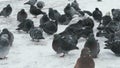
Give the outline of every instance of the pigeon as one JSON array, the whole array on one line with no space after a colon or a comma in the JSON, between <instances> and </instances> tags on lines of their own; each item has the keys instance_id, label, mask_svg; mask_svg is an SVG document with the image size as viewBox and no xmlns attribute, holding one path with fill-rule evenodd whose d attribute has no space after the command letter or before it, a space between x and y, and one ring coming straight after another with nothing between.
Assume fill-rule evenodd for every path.
<instances>
[{"instance_id":1,"label":"pigeon","mask_svg":"<svg viewBox=\"0 0 120 68\"><path fill-rule=\"evenodd\" d=\"M120 43L120 40L116 40L112 42L111 42L105 46L108 46L106 47L104 48L106 49L110 49L116 56L120 56L120 45L119 47Z\"/></svg>"},{"instance_id":2,"label":"pigeon","mask_svg":"<svg viewBox=\"0 0 120 68\"><path fill-rule=\"evenodd\" d=\"M36 0L30 0L27 2L23 4L25 4L32 5L36 5L34 4L38 1Z\"/></svg>"},{"instance_id":3,"label":"pigeon","mask_svg":"<svg viewBox=\"0 0 120 68\"><path fill-rule=\"evenodd\" d=\"M11 46L10 45L9 37L8 34L1 34L0 37L0 59L6 59L8 57L6 57L8 54Z\"/></svg>"},{"instance_id":4,"label":"pigeon","mask_svg":"<svg viewBox=\"0 0 120 68\"><path fill-rule=\"evenodd\" d=\"M110 36L107 38L109 40L105 41L106 45L105 43L106 46L105 49L109 49L111 46L116 44L116 46L119 45L120 37L120 31L118 31L116 32L108 35Z\"/></svg>"},{"instance_id":5,"label":"pigeon","mask_svg":"<svg viewBox=\"0 0 120 68\"><path fill-rule=\"evenodd\" d=\"M76 11L80 11L81 9L80 10L79 5L76 0L74 0L71 4L71 5Z\"/></svg>"},{"instance_id":6,"label":"pigeon","mask_svg":"<svg viewBox=\"0 0 120 68\"><path fill-rule=\"evenodd\" d=\"M38 40L37 41L38 43L40 39L44 39L43 34L43 30L41 28L37 27L32 27L34 28L31 28L29 32L31 39L32 37L32 41Z\"/></svg>"},{"instance_id":7,"label":"pigeon","mask_svg":"<svg viewBox=\"0 0 120 68\"><path fill-rule=\"evenodd\" d=\"M91 33L93 33L94 21L90 18L85 18L87 19L83 19L82 26L82 32L81 37L86 38L88 38Z\"/></svg>"},{"instance_id":8,"label":"pigeon","mask_svg":"<svg viewBox=\"0 0 120 68\"><path fill-rule=\"evenodd\" d=\"M50 20L47 15L48 14L44 14L40 19L40 25L41 25L49 21L50 21Z\"/></svg>"},{"instance_id":9,"label":"pigeon","mask_svg":"<svg viewBox=\"0 0 120 68\"><path fill-rule=\"evenodd\" d=\"M112 20L110 16L103 16L102 20L102 24L101 22L97 28L99 30L104 30L106 27Z\"/></svg>"},{"instance_id":10,"label":"pigeon","mask_svg":"<svg viewBox=\"0 0 120 68\"><path fill-rule=\"evenodd\" d=\"M61 15L58 21L59 24L64 25L68 25L69 24L71 20L68 18L66 14L62 14L64 15Z\"/></svg>"},{"instance_id":11,"label":"pigeon","mask_svg":"<svg viewBox=\"0 0 120 68\"><path fill-rule=\"evenodd\" d=\"M22 10L18 12L17 17L17 21L21 22L25 21L28 15L27 14L25 10L24 9L20 9Z\"/></svg>"},{"instance_id":12,"label":"pigeon","mask_svg":"<svg viewBox=\"0 0 120 68\"><path fill-rule=\"evenodd\" d=\"M92 29L93 29L94 25L94 23L92 19L88 17L89 18L83 19L83 27L88 27Z\"/></svg>"},{"instance_id":13,"label":"pigeon","mask_svg":"<svg viewBox=\"0 0 120 68\"><path fill-rule=\"evenodd\" d=\"M111 15L110 17L110 13L107 13L106 15L102 17L102 24L105 26L111 22L112 20Z\"/></svg>"},{"instance_id":14,"label":"pigeon","mask_svg":"<svg viewBox=\"0 0 120 68\"><path fill-rule=\"evenodd\" d=\"M65 30L64 32L68 32L66 33L74 36L78 36L76 37L79 38L82 36L83 32L83 26L82 25L83 21L81 20L80 19L77 23L69 25Z\"/></svg>"},{"instance_id":15,"label":"pigeon","mask_svg":"<svg viewBox=\"0 0 120 68\"><path fill-rule=\"evenodd\" d=\"M22 30L28 33L31 28L34 27L34 24L32 20L28 19L26 19L26 20L19 24L17 29L15 30Z\"/></svg>"},{"instance_id":16,"label":"pigeon","mask_svg":"<svg viewBox=\"0 0 120 68\"><path fill-rule=\"evenodd\" d=\"M50 19L55 20L57 20L58 22L58 20L61 16L61 15L58 11L53 9L54 8L49 8L49 13L48 14Z\"/></svg>"},{"instance_id":17,"label":"pigeon","mask_svg":"<svg viewBox=\"0 0 120 68\"><path fill-rule=\"evenodd\" d=\"M81 33L82 31L81 37L86 38L88 38L91 33L93 33L93 29L92 29L89 27L83 27Z\"/></svg>"},{"instance_id":18,"label":"pigeon","mask_svg":"<svg viewBox=\"0 0 120 68\"><path fill-rule=\"evenodd\" d=\"M67 16L68 17L71 19L72 19L74 15L80 15L79 12L78 12L72 7L71 6L69 3L64 9L64 12Z\"/></svg>"},{"instance_id":19,"label":"pigeon","mask_svg":"<svg viewBox=\"0 0 120 68\"><path fill-rule=\"evenodd\" d=\"M56 20L55 15L54 9L53 8L49 8L49 13L48 14L50 19L55 20Z\"/></svg>"},{"instance_id":20,"label":"pigeon","mask_svg":"<svg viewBox=\"0 0 120 68\"><path fill-rule=\"evenodd\" d=\"M8 17L12 12L12 8L10 4L8 4L5 8L4 7L0 13L0 16Z\"/></svg>"},{"instance_id":21,"label":"pigeon","mask_svg":"<svg viewBox=\"0 0 120 68\"><path fill-rule=\"evenodd\" d=\"M106 41L105 40L105 45L104 49L110 49L112 45L116 44L117 41L118 43L119 39L115 39L115 34L110 34ZM117 37L117 36L116 35L116 37ZM119 37L118 36L118 38L119 38Z\"/></svg>"},{"instance_id":22,"label":"pigeon","mask_svg":"<svg viewBox=\"0 0 120 68\"><path fill-rule=\"evenodd\" d=\"M112 21L111 15L110 17L110 13L106 14L106 15L102 17L102 21L97 28L98 30L102 30L106 28L105 27Z\"/></svg>"},{"instance_id":23,"label":"pigeon","mask_svg":"<svg viewBox=\"0 0 120 68\"><path fill-rule=\"evenodd\" d=\"M93 12L93 18L97 21L101 23L102 16L102 12L98 9L100 8L95 8L95 10Z\"/></svg>"},{"instance_id":24,"label":"pigeon","mask_svg":"<svg viewBox=\"0 0 120 68\"><path fill-rule=\"evenodd\" d=\"M58 21L61 16L61 14L56 10L54 10L54 16L56 21Z\"/></svg>"},{"instance_id":25,"label":"pigeon","mask_svg":"<svg viewBox=\"0 0 120 68\"><path fill-rule=\"evenodd\" d=\"M106 35L113 33L114 33L120 30L119 22L117 21L112 20L105 28L103 31L107 33Z\"/></svg>"},{"instance_id":26,"label":"pigeon","mask_svg":"<svg viewBox=\"0 0 120 68\"><path fill-rule=\"evenodd\" d=\"M65 35L55 34L54 37L52 44L52 47L54 51L58 54L64 54L60 57L64 57L65 55L66 54L70 51L76 49L80 49L76 46L78 42L78 40L75 36L69 35Z\"/></svg>"},{"instance_id":27,"label":"pigeon","mask_svg":"<svg viewBox=\"0 0 120 68\"><path fill-rule=\"evenodd\" d=\"M80 23L74 23L76 24L72 24L67 27L63 32L59 33L59 35L70 35L74 36L78 39L81 37L82 33L82 29Z\"/></svg>"},{"instance_id":28,"label":"pigeon","mask_svg":"<svg viewBox=\"0 0 120 68\"><path fill-rule=\"evenodd\" d=\"M49 8L49 10L48 14L50 19L55 20L54 13L54 12L53 8Z\"/></svg>"},{"instance_id":29,"label":"pigeon","mask_svg":"<svg viewBox=\"0 0 120 68\"><path fill-rule=\"evenodd\" d=\"M120 9L112 9L111 12L112 12L113 20L116 21L120 21Z\"/></svg>"},{"instance_id":30,"label":"pigeon","mask_svg":"<svg viewBox=\"0 0 120 68\"><path fill-rule=\"evenodd\" d=\"M43 29L44 32L50 35L55 34L53 33L57 32L58 28L58 24L57 21L49 21L39 26Z\"/></svg>"},{"instance_id":31,"label":"pigeon","mask_svg":"<svg viewBox=\"0 0 120 68\"><path fill-rule=\"evenodd\" d=\"M120 30L119 22L117 21L111 20L113 21L109 21L111 22L109 23L105 26L103 30L101 30L97 33L97 37L104 36L105 38L109 38L109 35L116 32Z\"/></svg>"},{"instance_id":32,"label":"pigeon","mask_svg":"<svg viewBox=\"0 0 120 68\"><path fill-rule=\"evenodd\" d=\"M104 45L107 45L112 42L118 40L119 40L120 36L117 34L120 34L120 31L118 31L118 32L110 34L108 36L107 40L105 42L106 44ZM106 48L107 48L107 47L106 46Z\"/></svg>"},{"instance_id":33,"label":"pigeon","mask_svg":"<svg viewBox=\"0 0 120 68\"><path fill-rule=\"evenodd\" d=\"M94 34L91 33L86 42L84 46L84 47L88 47L89 48L91 52L90 52L92 57L94 58L98 58L97 57L100 51L100 47L98 41L94 38Z\"/></svg>"},{"instance_id":34,"label":"pigeon","mask_svg":"<svg viewBox=\"0 0 120 68\"><path fill-rule=\"evenodd\" d=\"M81 53L80 58L78 58L76 63L74 67L75 68L95 68L95 63L90 53L90 49L86 47L82 49Z\"/></svg>"},{"instance_id":35,"label":"pigeon","mask_svg":"<svg viewBox=\"0 0 120 68\"><path fill-rule=\"evenodd\" d=\"M11 32L6 28L4 28L1 33L0 36L4 34L7 34L8 35L8 39L10 46L12 46L14 41L14 36L12 32Z\"/></svg>"},{"instance_id":36,"label":"pigeon","mask_svg":"<svg viewBox=\"0 0 120 68\"><path fill-rule=\"evenodd\" d=\"M82 37L86 38L91 34L89 33L93 33L93 30L90 25L90 28L88 25L87 27L87 23L85 26L83 20L79 20L77 23L69 25L65 30L65 32L69 33L67 34L75 35L79 38Z\"/></svg>"},{"instance_id":37,"label":"pigeon","mask_svg":"<svg viewBox=\"0 0 120 68\"><path fill-rule=\"evenodd\" d=\"M37 7L40 9L42 9L45 5L46 4L42 1L38 1L37 3Z\"/></svg>"},{"instance_id":38,"label":"pigeon","mask_svg":"<svg viewBox=\"0 0 120 68\"><path fill-rule=\"evenodd\" d=\"M35 16L36 19L37 15L43 14L47 14L36 7L32 5L30 7L30 10L29 10L31 14Z\"/></svg>"},{"instance_id":39,"label":"pigeon","mask_svg":"<svg viewBox=\"0 0 120 68\"><path fill-rule=\"evenodd\" d=\"M113 37L111 39L115 41L116 40L120 40L120 30L112 34L109 34Z\"/></svg>"}]
</instances>

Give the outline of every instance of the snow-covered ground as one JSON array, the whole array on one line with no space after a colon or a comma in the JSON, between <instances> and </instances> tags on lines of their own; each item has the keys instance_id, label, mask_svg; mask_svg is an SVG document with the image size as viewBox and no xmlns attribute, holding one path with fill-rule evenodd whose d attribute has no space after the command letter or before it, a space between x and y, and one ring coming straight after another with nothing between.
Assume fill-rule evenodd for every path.
<instances>
[{"instance_id":1,"label":"snow-covered ground","mask_svg":"<svg viewBox=\"0 0 120 68\"><path fill-rule=\"evenodd\" d=\"M10 3L13 8L13 11L9 18L0 17L0 29L7 28L14 33L15 38L13 46L12 46L10 51L7 57L9 57L5 60L0 60L0 68L74 68L76 61L79 57L84 44L86 40L84 39L80 39L78 44L79 50L72 51L67 55L63 58L59 57L53 50L52 48L52 44L53 36L50 36L44 33L45 40L40 40L40 42L32 42L30 37L29 34L27 34L23 32L20 33L15 30L16 29L19 22L17 22L16 17L17 12L21 10L23 8L29 13L28 18L33 20L36 26L38 26L41 15L37 18L33 18L33 17L29 12L29 5L22 4L28 0L0 0L0 10L8 4ZM110 50L107 50L103 49L104 45L105 38L97 38L99 41L101 49L100 53L98 57L99 58L94 59L95 63L95 68L120 68L120 57L116 57ZM101 8L100 9L103 13L104 14L109 11L113 8L120 8L120 1L118 0L104 0L101 2L97 2L97 0L78 0L80 7L83 10L88 10L92 11L97 7ZM63 13L63 10L65 6L66 6L68 2L69 4L68 0L41 0L44 1L46 5L44 9L42 10L48 12L48 8L51 7L58 10L59 12ZM67 26L59 25L58 33L62 32ZM97 32L97 30L98 29L94 28L94 32ZM75 22L74 20L73 22ZM95 27L97 27L96 25Z\"/></svg>"}]
</instances>

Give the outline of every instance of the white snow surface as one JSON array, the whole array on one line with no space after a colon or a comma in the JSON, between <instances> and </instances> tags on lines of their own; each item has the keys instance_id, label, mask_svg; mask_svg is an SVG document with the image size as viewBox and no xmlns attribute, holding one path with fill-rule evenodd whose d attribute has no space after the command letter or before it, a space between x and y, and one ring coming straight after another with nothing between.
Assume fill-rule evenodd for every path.
<instances>
[{"instance_id":1,"label":"white snow surface","mask_svg":"<svg viewBox=\"0 0 120 68\"><path fill-rule=\"evenodd\" d=\"M24 32L19 32L14 29L16 29L18 24L20 23L16 21L17 12L19 11L23 8L27 11L28 15L28 18L33 20L35 25L35 26L39 26L39 21L42 15L40 15L36 18L32 18L34 17L29 13L29 5L24 5L24 2L28 1L26 0L0 0L0 10L8 4L11 4L13 11L11 15L8 18L0 17L0 30L4 29L2 28L7 28L14 34L15 38L13 45L10 50L9 54L7 56L8 58L4 60L0 60L0 68L74 68L74 66L77 60L80 56L81 50L83 47L86 40L87 39L80 39L78 44L79 50L70 51L69 54L62 58L58 56L52 48L52 44L53 36L52 34L51 36L44 33L45 40L40 40L40 42L32 42L30 37L29 34L28 34ZM104 42L106 39L102 37L103 38L99 38L95 37L99 40L101 50L98 56L98 58L94 59L95 63L95 68L120 68L120 57L116 57L112 51L103 49L105 45L104 46ZM79 5L82 10L86 10L93 11L96 7L100 8L104 15L107 12L111 11L112 8L120 8L120 1L118 0L104 0L101 2L97 2L97 0L77 0L79 3ZM46 5L45 6L42 10L48 12L48 8L53 7L51 8L57 9L60 13L64 13L63 12L64 7L69 3L73 1L63 0L42 0L40 1L44 1ZM67 26L61 25L60 24L57 33L59 33L63 31ZM80 19L76 17L75 19L70 22L73 23L74 23L78 21ZM97 30L96 28L98 24L96 21L94 31L96 34Z\"/></svg>"}]
</instances>

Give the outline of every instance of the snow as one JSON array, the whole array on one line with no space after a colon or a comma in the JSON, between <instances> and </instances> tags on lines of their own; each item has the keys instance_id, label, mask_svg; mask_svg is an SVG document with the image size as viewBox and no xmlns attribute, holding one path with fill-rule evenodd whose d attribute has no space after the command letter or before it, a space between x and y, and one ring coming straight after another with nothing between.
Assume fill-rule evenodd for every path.
<instances>
[{"instance_id":1,"label":"snow","mask_svg":"<svg viewBox=\"0 0 120 68\"><path fill-rule=\"evenodd\" d=\"M41 17L41 15L37 18L33 18L33 17L29 12L29 5L24 5L24 2L28 1L26 0L0 0L0 10L8 4L10 3L12 5L13 9L13 11L9 18L0 17L0 29L7 28L14 34L15 38L14 42L7 57L9 57L8 58L4 60L0 60L0 68L43 68L74 68L76 61L79 57L82 49L86 40L84 39L80 39L78 44L79 50L76 50L69 52L70 53L63 58L62 58L53 51L52 46L53 35L51 36L44 33L45 40L40 40L40 42L32 42L30 37L29 34L23 32L19 32L15 30L19 22L17 22L16 17L17 12L21 10L23 8L26 10L29 15L28 14L28 18L33 20L35 25L38 26L39 26L39 21ZM94 59L95 63L95 68L120 68L120 58L115 56L110 50L107 50L103 49L105 45L104 44L105 38L97 38L99 41L101 49L100 53L98 57L99 58ZM78 0L80 8L83 10L88 10L92 11L97 7L99 7L101 11L102 9L103 14L104 14L109 11L113 8L119 8L120 5L120 1L118 0L104 0L101 2L97 2L97 0ZM69 3L73 1L63 0L40 0L45 2L45 8L42 10L48 12L48 8L51 7L58 10L59 12L63 13L63 11L64 7ZM67 26L61 25L59 25L58 33L62 32ZM72 20L70 24L75 23L81 18L74 18L76 19ZM94 22L96 23L96 26L95 25L94 29L95 34L97 31L96 27L97 27L98 23Z\"/></svg>"}]
</instances>

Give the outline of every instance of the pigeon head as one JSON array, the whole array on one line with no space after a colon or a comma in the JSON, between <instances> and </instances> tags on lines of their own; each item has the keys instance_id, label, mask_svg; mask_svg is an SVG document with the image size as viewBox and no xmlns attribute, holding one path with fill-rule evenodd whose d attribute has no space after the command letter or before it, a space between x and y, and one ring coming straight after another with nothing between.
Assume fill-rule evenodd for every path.
<instances>
[{"instance_id":1,"label":"pigeon head","mask_svg":"<svg viewBox=\"0 0 120 68\"><path fill-rule=\"evenodd\" d=\"M81 53L81 57L83 57L83 58L91 56L90 53L91 52L89 48L87 47L86 47L82 49Z\"/></svg>"},{"instance_id":2,"label":"pigeon head","mask_svg":"<svg viewBox=\"0 0 120 68\"><path fill-rule=\"evenodd\" d=\"M3 34L2 36L1 34L0 41L0 46L4 47L9 46L9 41L7 37L9 36L7 34Z\"/></svg>"},{"instance_id":3,"label":"pigeon head","mask_svg":"<svg viewBox=\"0 0 120 68\"><path fill-rule=\"evenodd\" d=\"M74 2L78 2L75 0L74 0Z\"/></svg>"},{"instance_id":4,"label":"pigeon head","mask_svg":"<svg viewBox=\"0 0 120 68\"><path fill-rule=\"evenodd\" d=\"M56 13L59 11L55 10L53 11Z\"/></svg>"},{"instance_id":5,"label":"pigeon head","mask_svg":"<svg viewBox=\"0 0 120 68\"><path fill-rule=\"evenodd\" d=\"M99 9L100 8L96 8L94 9L98 11Z\"/></svg>"},{"instance_id":6,"label":"pigeon head","mask_svg":"<svg viewBox=\"0 0 120 68\"><path fill-rule=\"evenodd\" d=\"M53 8L49 8L49 11L53 11Z\"/></svg>"},{"instance_id":7,"label":"pigeon head","mask_svg":"<svg viewBox=\"0 0 120 68\"><path fill-rule=\"evenodd\" d=\"M67 4L66 8L71 8L70 2L69 4Z\"/></svg>"},{"instance_id":8,"label":"pigeon head","mask_svg":"<svg viewBox=\"0 0 120 68\"><path fill-rule=\"evenodd\" d=\"M49 19L47 15L48 14L44 14L42 18L46 20L47 21L49 21Z\"/></svg>"},{"instance_id":9,"label":"pigeon head","mask_svg":"<svg viewBox=\"0 0 120 68\"><path fill-rule=\"evenodd\" d=\"M6 28L5 28L1 31L4 33L9 33L8 29Z\"/></svg>"},{"instance_id":10,"label":"pigeon head","mask_svg":"<svg viewBox=\"0 0 120 68\"><path fill-rule=\"evenodd\" d=\"M10 4L8 4L7 7L10 7Z\"/></svg>"},{"instance_id":11,"label":"pigeon head","mask_svg":"<svg viewBox=\"0 0 120 68\"><path fill-rule=\"evenodd\" d=\"M77 0L72 1L77 4Z\"/></svg>"},{"instance_id":12,"label":"pigeon head","mask_svg":"<svg viewBox=\"0 0 120 68\"><path fill-rule=\"evenodd\" d=\"M47 14L43 14L43 18L47 18L48 17Z\"/></svg>"},{"instance_id":13,"label":"pigeon head","mask_svg":"<svg viewBox=\"0 0 120 68\"><path fill-rule=\"evenodd\" d=\"M25 10L23 9L21 9L21 12L25 12Z\"/></svg>"},{"instance_id":14,"label":"pigeon head","mask_svg":"<svg viewBox=\"0 0 120 68\"><path fill-rule=\"evenodd\" d=\"M115 10L114 7L111 11L113 12Z\"/></svg>"}]
</instances>

